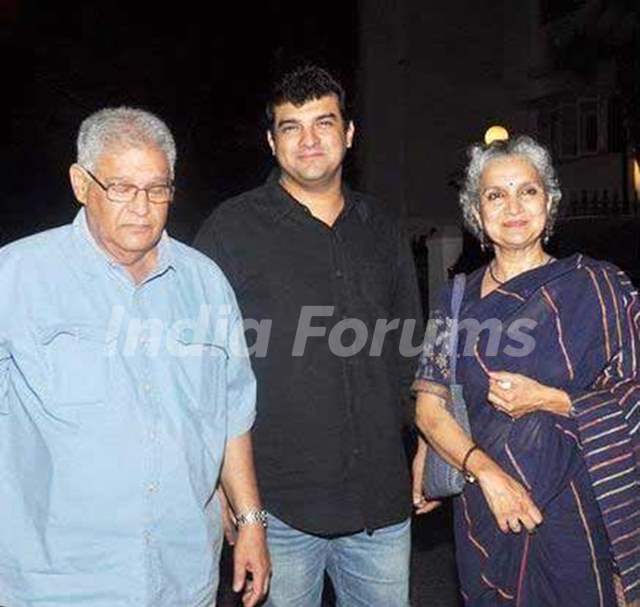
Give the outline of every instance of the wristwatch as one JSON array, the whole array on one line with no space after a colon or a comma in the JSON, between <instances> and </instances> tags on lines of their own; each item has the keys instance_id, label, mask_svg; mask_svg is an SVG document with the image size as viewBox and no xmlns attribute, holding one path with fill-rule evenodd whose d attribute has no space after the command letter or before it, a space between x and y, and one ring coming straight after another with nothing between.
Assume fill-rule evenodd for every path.
<instances>
[{"instance_id":1,"label":"wristwatch","mask_svg":"<svg viewBox=\"0 0 640 607\"><path fill-rule=\"evenodd\" d=\"M238 529L244 526L249 525L258 524L265 528L267 527L267 513L264 509L260 510L256 509L251 509L236 515L236 526Z\"/></svg>"}]
</instances>

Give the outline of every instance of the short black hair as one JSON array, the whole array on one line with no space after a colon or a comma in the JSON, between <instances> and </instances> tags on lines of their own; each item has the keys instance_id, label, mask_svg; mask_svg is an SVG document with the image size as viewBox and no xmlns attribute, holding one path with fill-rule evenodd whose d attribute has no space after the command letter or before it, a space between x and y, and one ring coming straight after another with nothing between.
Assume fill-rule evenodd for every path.
<instances>
[{"instance_id":1,"label":"short black hair","mask_svg":"<svg viewBox=\"0 0 640 607\"><path fill-rule=\"evenodd\" d=\"M265 109L268 130L273 131L275 114L275 107L288 102L298 107L310 101L334 94L337 98L341 115L346 127L350 120L345 91L341 84L325 69L315 65L307 64L286 73L274 84Z\"/></svg>"}]
</instances>

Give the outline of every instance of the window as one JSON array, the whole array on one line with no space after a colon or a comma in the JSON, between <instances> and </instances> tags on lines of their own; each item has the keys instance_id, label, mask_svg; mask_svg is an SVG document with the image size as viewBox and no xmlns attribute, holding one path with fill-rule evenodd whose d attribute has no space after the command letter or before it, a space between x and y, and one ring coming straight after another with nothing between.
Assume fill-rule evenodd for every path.
<instances>
[{"instance_id":1,"label":"window","mask_svg":"<svg viewBox=\"0 0 640 607\"><path fill-rule=\"evenodd\" d=\"M624 136L623 127L624 129L622 104L619 97L613 97L608 100L607 109L607 148L610 153L621 153L624 149Z\"/></svg>"},{"instance_id":2,"label":"window","mask_svg":"<svg viewBox=\"0 0 640 607\"><path fill-rule=\"evenodd\" d=\"M560 126L561 134L561 143L560 147L561 157L574 157L578 155L578 141L577 132L578 118L575 104L564 104L561 109L561 122Z\"/></svg>"},{"instance_id":3,"label":"window","mask_svg":"<svg viewBox=\"0 0 640 607\"><path fill-rule=\"evenodd\" d=\"M580 130L579 134L580 138L579 144L579 148L582 155L595 154L599 151L599 137L598 102L595 100L583 100L578 103L579 115L579 126Z\"/></svg>"},{"instance_id":4,"label":"window","mask_svg":"<svg viewBox=\"0 0 640 607\"><path fill-rule=\"evenodd\" d=\"M540 138L549 146L556 158L573 158L609 152L609 153L620 152L623 148L623 126L621 105L617 97L594 98L596 97L552 102L546 99L538 113L538 130Z\"/></svg>"}]
</instances>

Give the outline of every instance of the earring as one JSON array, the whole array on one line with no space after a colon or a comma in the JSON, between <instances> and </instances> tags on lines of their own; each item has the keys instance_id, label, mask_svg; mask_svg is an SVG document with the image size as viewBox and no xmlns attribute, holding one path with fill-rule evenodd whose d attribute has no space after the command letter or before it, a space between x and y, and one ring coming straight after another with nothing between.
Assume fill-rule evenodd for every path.
<instances>
[{"instance_id":1,"label":"earring","mask_svg":"<svg viewBox=\"0 0 640 607\"><path fill-rule=\"evenodd\" d=\"M547 224L544 229L544 233L543 242L545 245L549 242L552 232L552 231L549 225Z\"/></svg>"},{"instance_id":2,"label":"earring","mask_svg":"<svg viewBox=\"0 0 640 607\"><path fill-rule=\"evenodd\" d=\"M487 249L488 246L486 236L484 232L484 231L481 232L480 243L480 247L482 252L485 253Z\"/></svg>"}]
</instances>

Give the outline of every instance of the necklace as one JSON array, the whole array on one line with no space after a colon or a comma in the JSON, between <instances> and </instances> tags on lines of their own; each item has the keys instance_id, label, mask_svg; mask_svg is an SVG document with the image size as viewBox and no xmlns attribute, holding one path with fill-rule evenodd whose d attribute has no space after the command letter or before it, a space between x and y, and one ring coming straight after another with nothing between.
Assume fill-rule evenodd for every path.
<instances>
[{"instance_id":1,"label":"necklace","mask_svg":"<svg viewBox=\"0 0 640 607\"><path fill-rule=\"evenodd\" d=\"M493 270L493 263L494 262L490 263L488 267L490 276L493 281L500 286L504 285L504 281L499 281L495 276Z\"/></svg>"},{"instance_id":2,"label":"necklace","mask_svg":"<svg viewBox=\"0 0 640 607\"><path fill-rule=\"evenodd\" d=\"M488 266L489 274L491 278L497 285L501 286L506 282L498 280L496 277L493 270L493 260ZM541 267L549 264L554 258L550 255L545 262L535 267ZM534 269L536 268L531 268Z\"/></svg>"}]
</instances>

